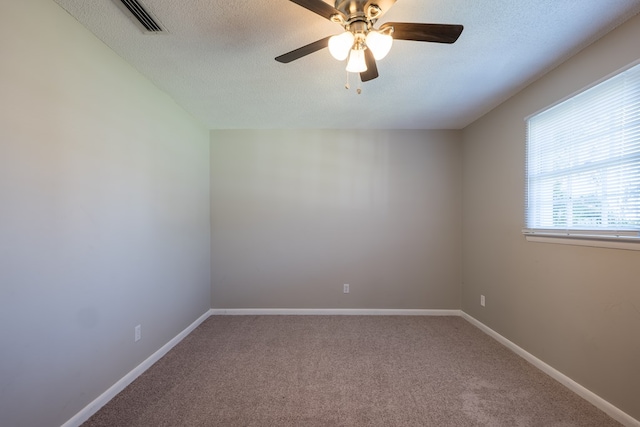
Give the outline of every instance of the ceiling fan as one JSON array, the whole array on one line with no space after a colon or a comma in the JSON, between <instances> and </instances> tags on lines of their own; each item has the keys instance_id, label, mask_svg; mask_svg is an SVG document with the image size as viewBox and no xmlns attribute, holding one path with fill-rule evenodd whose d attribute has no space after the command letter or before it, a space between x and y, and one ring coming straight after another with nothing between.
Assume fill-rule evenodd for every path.
<instances>
[{"instance_id":1,"label":"ceiling fan","mask_svg":"<svg viewBox=\"0 0 640 427\"><path fill-rule=\"evenodd\" d=\"M341 25L344 29L343 33L321 39L275 58L277 62L288 63L327 47L334 58L341 61L349 58L346 68L348 72L359 73L362 83L379 77L376 61L384 58L391 48L394 39L452 44L457 40L463 29L462 25L416 23L386 22L377 29L373 28L376 21L395 4L396 0L335 0L335 8L321 0L290 0L293 2L331 21Z\"/></svg>"}]
</instances>

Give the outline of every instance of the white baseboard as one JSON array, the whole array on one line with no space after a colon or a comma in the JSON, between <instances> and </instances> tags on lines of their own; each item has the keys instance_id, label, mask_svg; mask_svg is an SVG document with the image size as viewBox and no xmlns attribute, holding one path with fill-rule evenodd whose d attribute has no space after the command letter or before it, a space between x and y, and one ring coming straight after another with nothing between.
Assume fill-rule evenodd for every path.
<instances>
[{"instance_id":1,"label":"white baseboard","mask_svg":"<svg viewBox=\"0 0 640 427\"><path fill-rule=\"evenodd\" d=\"M64 427L78 427L87 420L114 397L130 384L183 339L205 320L211 315L210 311L207 311L195 321L170 341L136 367L84 408L73 417L61 426Z\"/></svg>"},{"instance_id":2,"label":"white baseboard","mask_svg":"<svg viewBox=\"0 0 640 427\"><path fill-rule=\"evenodd\" d=\"M460 311L460 315L466 320L536 367L575 393L625 426L630 427L640 427L640 422L589 390L536 357L474 318L463 311Z\"/></svg>"},{"instance_id":3,"label":"white baseboard","mask_svg":"<svg viewBox=\"0 0 640 427\"><path fill-rule=\"evenodd\" d=\"M397 316L460 316L461 310L417 309L287 309L283 308L277 309L251 308L249 309L211 309L211 315L354 315Z\"/></svg>"}]
</instances>

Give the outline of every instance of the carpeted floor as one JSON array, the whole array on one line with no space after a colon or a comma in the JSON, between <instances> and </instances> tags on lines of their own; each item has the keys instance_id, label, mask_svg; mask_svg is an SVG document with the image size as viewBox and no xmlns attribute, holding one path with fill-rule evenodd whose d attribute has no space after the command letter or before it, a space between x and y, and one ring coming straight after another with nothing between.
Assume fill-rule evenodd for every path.
<instances>
[{"instance_id":1,"label":"carpeted floor","mask_svg":"<svg viewBox=\"0 0 640 427\"><path fill-rule=\"evenodd\" d=\"M615 421L459 317L327 316L212 316L82 426L455 426L620 426Z\"/></svg>"}]
</instances>

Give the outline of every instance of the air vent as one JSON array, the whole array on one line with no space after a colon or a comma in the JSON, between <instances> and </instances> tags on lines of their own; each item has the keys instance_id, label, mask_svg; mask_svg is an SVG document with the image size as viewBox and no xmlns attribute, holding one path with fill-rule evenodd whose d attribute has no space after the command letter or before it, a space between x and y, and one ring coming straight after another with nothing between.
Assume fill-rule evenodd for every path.
<instances>
[{"instance_id":1,"label":"air vent","mask_svg":"<svg viewBox=\"0 0 640 427\"><path fill-rule=\"evenodd\" d=\"M133 17L136 24L140 26L141 30L146 33L160 33L165 31L156 18L137 0L112 0L124 11L129 13L126 14Z\"/></svg>"}]
</instances>

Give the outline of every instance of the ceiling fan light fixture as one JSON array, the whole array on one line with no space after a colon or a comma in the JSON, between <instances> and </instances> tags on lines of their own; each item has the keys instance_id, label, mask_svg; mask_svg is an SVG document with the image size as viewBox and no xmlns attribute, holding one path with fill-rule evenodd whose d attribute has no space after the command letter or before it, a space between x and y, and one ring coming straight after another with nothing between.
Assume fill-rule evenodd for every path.
<instances>
[{"instance_id":1,"label":"ceiling fan light fixture","mask_svg":"<svg viewBox=\"0 0 640 427\"><path fill-rule=\"evenodd\" d=\"M376 60L380 60L384 58L389 52L391 48L393 43L393 39L391 35L381 32L373 30L367 34L366 39L366 44L368 48L372 50L373 55Z\"/></svg>"},{"instance_id":2,"label":"ceiling fan light fixture","mask_svg":"<svg viewBox=\"0 0 640 427\"><path fill-rule=\"evenodd\" d=\"M346 69L346 71L354 73L360 73L366 71L367 67L365 59L364 50L362 49L352 49L350 54L348 63Z\"/></svg>"},{"instance_id":3,"label":"ceiling fan light fixture","mask_svg":"<svg viewBox=\"0 0 640 427\"><path fill-rule=\"evenodd\" d=\"M340 34L330 37L328 44L328 47L331 55L336 59L340 61L345 60L349 55L349 53L354 43L354 36L350 31L346 31Z\"/></svg>"}]
</instances>

